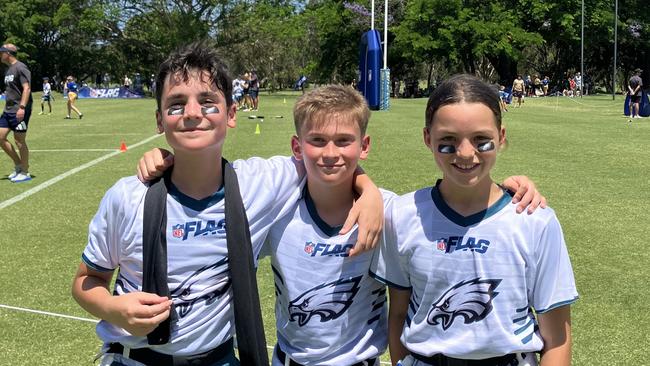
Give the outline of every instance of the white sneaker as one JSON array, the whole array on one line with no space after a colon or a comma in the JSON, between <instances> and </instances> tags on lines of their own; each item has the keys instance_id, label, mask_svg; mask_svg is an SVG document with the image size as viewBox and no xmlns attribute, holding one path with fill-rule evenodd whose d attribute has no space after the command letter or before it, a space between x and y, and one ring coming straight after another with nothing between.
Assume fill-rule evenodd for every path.
<instances>
[{"instance_id":1,"label":"white sneaker","mask_svg":"<svg viewBox=\"0 0 650 366\"><path fill-rule=\"evenodd\" d=\"M22 172L18 174L12 179L11 178L11 182L15 183L19 183L24 182L31 181L32 179L31 175L28 173L24 173Z\"/></svg>"},{"instance_id":2,"label":"white sneaker","mask_svg":"<svg viewBox=\"0 0 650 366\"><path fill-rule=\"evenodd\" d=\"M15 169L12 173L8 175L8 179L11 180L15 178L21 171L21 168L19 167L15 167Z\"/></svg>"},{"instance_id":3,"label":"white sneaker","mask_svg":"<svg viewBox=\"0 0 650 366\"><path fill-rule=\"evenodd\" d=\"M634 117L636 118L643 118L639 115L638 115L636 116Z\"/></svg>"}]
</instances>

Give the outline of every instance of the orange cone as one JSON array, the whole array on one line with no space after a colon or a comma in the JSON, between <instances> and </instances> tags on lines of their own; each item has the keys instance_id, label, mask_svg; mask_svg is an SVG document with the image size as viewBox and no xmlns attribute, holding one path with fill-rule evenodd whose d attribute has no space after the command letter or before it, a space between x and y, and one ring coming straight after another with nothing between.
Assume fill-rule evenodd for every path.
<instances>
[{"instance_id":1,"label":"orange cone","mask_svg":"<svg viewBox=\"0 0 650 366\"><path fill-rule=\"evenodd\" d=\"M127 147L124 141L121 141L120 150L119 148L120 152L123 152L127 151Z\"/></svg>"}]
</instances>

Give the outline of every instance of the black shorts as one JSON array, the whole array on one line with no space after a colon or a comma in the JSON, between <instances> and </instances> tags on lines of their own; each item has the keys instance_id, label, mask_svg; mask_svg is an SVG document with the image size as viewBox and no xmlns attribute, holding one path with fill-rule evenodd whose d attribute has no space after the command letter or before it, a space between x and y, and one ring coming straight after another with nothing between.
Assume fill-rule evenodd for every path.
<instances>
[{"instance_id":1,"label":"black shorts","mask_svg":"<svg viewBox=\"0 0 650 366\"><path fill-rule=\"evenodd\" d=\"M641 99L641 95L633 95L630 97L631 103L640 103Z\"/></svg>"},{"instance_id":2,"label":"black shorts","mask_svg":"<svg viewBox=\"0 0 650 366\"><path fill-rule=\"evenodd\" d=\"M259 91L260 90L255 89L251 89L249 90L249 94L253 99L257 98Z\"/></svg>"},{"instance_id":3,"label":"black shorts","mask_svg":"<svg viewBox=\"0 0 650 366\"><path fill-rule=\"evenodd\" d=\"M41 98L43 102L49 101L51 100L51 96L49 95L43 95Z\"/></svg>"},{"instance_id":4,"label":"black shorts","mask_svg":"<svg viewBox=\"0 0 650 366\"><path fill-rule=\"evenodd\" d=\"M523 91L515 91L517 90L513 91L513 96L518 98L523 96Z\"/></svg>"},{"instance_id":5,"label":"black shorts","mask_svg":"<svg viewBox=\"0 0 650 366\"><path fill-rule=\"evenodd\" d=\"M25 133L27 132L29 120L32 112L31 108L25 109L25 113L23 121L18 122L16 118L16 114L14 113L3 112L0 118L0 128L8 128L15 133Z\"/></svg>"}]
</instances>

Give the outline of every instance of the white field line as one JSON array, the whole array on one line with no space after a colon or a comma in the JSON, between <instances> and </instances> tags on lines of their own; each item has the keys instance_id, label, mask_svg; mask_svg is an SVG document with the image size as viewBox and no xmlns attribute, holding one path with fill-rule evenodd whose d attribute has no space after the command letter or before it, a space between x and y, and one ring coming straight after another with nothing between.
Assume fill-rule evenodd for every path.
<instances>
[{"instance_id":1,"label":"white field line","mask_svg":"<svg viewBox=\"0 0 650 366\"><path fill-rule=\"evenodd\" d=\"M12 198L2 202L0 202L0 210L12 205L66 178L67 177L100 163L103 161L122 153L118 150L117 150L110 153L61 174L47 181ZM134 148L144 144L162 135L154 135L130 146Z\"/></svg>"},{"instance_id":2,"label":"white field line","mask_svg":"<svg viewBox=\"0 0 650 366\"><path fill-rule=\"evenodd\" d=\"M73 316L61 314L44 311L30 309L0 304L0 308L2 308L38 314L52 316L64 318L76 320L90 322L94 323L98 323L98 320Z\"/></svg>"},{"instance_id":3,"label":"white field line","mask_svg":"<svg viewBox=\"0 0 650 366\"><path fill-rule=\"evenodd\" d=\"M30 149L29 152L82 152L98 152L117 151L120 149L42 149L34 150Z\"/></svg>"},{"instance_id":4,"label":"white field line","mask_svg":"<svg viewBox=\"0 0 650 366\"><path fill-rule=\"evenodd\" d=\"M84 318L61 314L49 312L17 307L0 304L0 308L4 308L7 309L20 311L45 315L58 317L75 320L83 321L87 322L98 323L99 321L95 319ZM381 361L380 364L385 365L390 365L390 362ZM267 350L272 350L275 348L271 346L267 346Z\"/></svg>"}]
</instances>

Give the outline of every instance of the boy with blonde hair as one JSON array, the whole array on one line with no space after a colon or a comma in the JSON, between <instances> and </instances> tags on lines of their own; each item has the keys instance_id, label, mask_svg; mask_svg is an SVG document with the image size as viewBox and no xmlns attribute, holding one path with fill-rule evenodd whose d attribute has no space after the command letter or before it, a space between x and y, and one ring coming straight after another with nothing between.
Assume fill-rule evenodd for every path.
<instances>
[{"instance_id":1,"label":"boy with blonde hair","mask_svg":"<svg viewBox=\"0 0 650 366\"><path fill-rule=\"evenodd\" d=\"M387 333L386 297L383 285L370 277L369 272L372 251L366 251L354 256L349 256L357 235L356 229L343 235L339 232L357 196L353 188L354 173L360 160L366 159L370 148L370 138L366 133L370 112L363 96L351 87L338 85L329 85L314 90L300 97L294 107L294 119L296 135L292 137L291 145L294 158L304 163L307 176L307 184L297 205L271 228L261 255L270 255L276 290L276 302L275 311L278 343L275 349L272 365L378 365L380 356L387 347ZM395 195L390 192L382 191L385 204Z\"/></svg>"}]
</instances>

